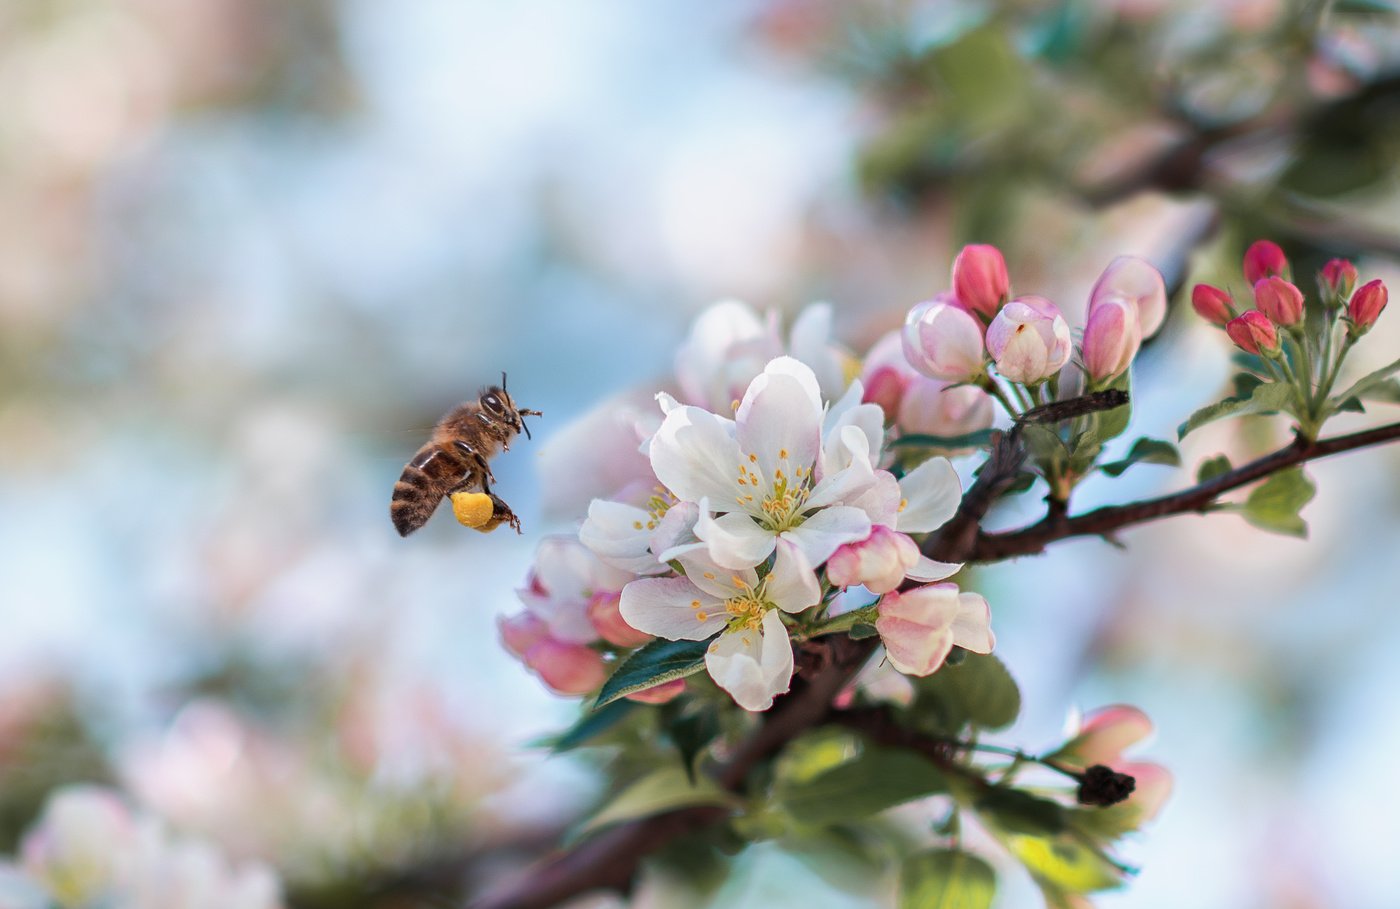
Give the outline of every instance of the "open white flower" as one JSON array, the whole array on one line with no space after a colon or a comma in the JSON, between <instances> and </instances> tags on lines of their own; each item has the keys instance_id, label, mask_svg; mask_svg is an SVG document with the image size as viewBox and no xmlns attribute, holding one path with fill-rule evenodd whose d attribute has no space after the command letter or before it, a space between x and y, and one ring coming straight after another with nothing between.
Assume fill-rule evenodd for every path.
<instances>
[{"instance_id":1,"label":"open white flower","mask_svg":"<svg viewBox=\"0 0 1400 909\"><path fill-rule=\"evenodd\" d=\"M589 505L588 516L579 531L579 539L600 559L609 565L637 574L658 574L669 570L661 556L676 546L695 541L693 530L699 515L698 505L687 502L677 503L665 489L658 489L644 508L621 502L596 499Z\"/></svg>"},{"instance_id":2,"label":"open white flower","mask_svg":"<svg viewBox=\"0 0 1400 909\"><path fill-rule=\"evenodd\" d=\"M784 540L777 542L773 569L761 580L754 568L725 569L698 548L678 556L687 576L674 578L646 578L632 582L622 591L620 610L627 623L642 631L673 640L704 640L720 632L708 649L705 660L710 675L747 711L767 710L775 696L788 690L794 666L789 635L779 612L797 613L819 603L822 590L809 562L798 547Z\"/></svg>"},{"instance_id":3,"label":"open white flower","mask_svg":"<svg viewBox=\"0 0 1400 909\"><path fill-rule=\"evenodd\" d=\"M864 510L841 503L860 495L874 480L869 436L853 419L832 429L836 436L824 447L822 443L823 414L819 387L811 369L793 358L781 357L771 361L748 388L733 421L693 406L670 409L649 447L653 469L660 480L679 500L700 503L700 515L694 531L718 564L731 569L754 567L767 559L779 538L792 542L814 566L824 561L842 544L867 537L872 523Z\"/></svg>"}]
</instances>

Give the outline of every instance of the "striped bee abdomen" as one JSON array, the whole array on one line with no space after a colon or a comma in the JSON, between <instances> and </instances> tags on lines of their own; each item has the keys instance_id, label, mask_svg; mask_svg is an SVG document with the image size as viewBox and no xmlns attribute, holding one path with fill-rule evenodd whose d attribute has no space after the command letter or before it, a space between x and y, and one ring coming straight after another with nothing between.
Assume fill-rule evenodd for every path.
<instances>
[{"instance_id":1,"label":"striped bee abdomen","mask_svg":"<svg viewBox=\"0 0 1400 909\"><path fill-rule=\"evenodd\" d=\"M431 442L421 448L407 465L395 485L391 499L390 514L395 527L401 536L406 536L423 526L429 519L448 490L462 479L468 468L459 456L435 442Z\"/></svg>"}]
</instances>

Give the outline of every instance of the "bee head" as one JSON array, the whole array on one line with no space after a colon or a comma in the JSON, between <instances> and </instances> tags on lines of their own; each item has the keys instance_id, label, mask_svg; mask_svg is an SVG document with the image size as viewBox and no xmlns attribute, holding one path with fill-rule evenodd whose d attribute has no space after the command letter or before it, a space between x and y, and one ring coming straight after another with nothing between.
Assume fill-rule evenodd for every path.
<instances>
[{"instance_id":1,"label":"bee head","mask_svg":"<svg viewBox=\"0 0 1400 909\"><path fill-rule=\"evenodd\" d=\"M531 433L522 418L528 415L541 416L540 411L518 409L505 387L506 375L503 371L501 386L491 386L480 394L480 404L487 413L507 424L517 432L524 432L529 440Z\"/></svg>"}]
</instances>

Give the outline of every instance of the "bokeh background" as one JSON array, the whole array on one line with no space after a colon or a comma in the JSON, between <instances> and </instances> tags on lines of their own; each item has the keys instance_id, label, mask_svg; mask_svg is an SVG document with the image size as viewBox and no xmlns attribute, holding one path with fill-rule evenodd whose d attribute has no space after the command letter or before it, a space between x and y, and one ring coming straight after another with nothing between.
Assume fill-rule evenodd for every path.
<instances>
[{"instance_id":1,"label":"bokeh background","mask_svg":"<svg viewBox=\"0 0 1400 909\"><path fill-rule=\"evenodd\" d=\"M857 353L947 282L950 258L962 242L996 242L1006 250L1015 288L1055 299L1074 320L1097 273L1117 254L1146 255L1177 285L1201 278L1239 285L1238 253L1258 235L1282 241L1303 277L1331 255L1356 256L1364 276L1400 280L1400 17L1387 2L1088 0L726 0L704 4L629 0L3 0L0 28L0 852L9 852L54 784L108 781L175 826L276 864L294 906L445 905L517 868L591 804L600 779L588 755L549 758L530 742L570 722L576 704L551 696L496 644L495 616L510 611L539 539L577 517L546 489L568 487L570 462L547 455L553 435L606 397L667 382L690 317L721 296L791 315L813 299L834 304L838 337ZM1123 534L1126 551L1092 539L979 572L1003 657L1021 682L1027 709L1005 739L1034 749L1053 742L1071 709L1138 703L1159 725L1148 753L1177 776L1173 800L1127 857L1143 869L1129 890L1096 898L1105 907L1386 907L1400 890L1392 767L1400 749L1399 452L1375 450L1316 464L1309 542L1260 533L1235 516L1185 517ZM507 370L516 400L546 414L494 469L526 532L478 536L441 515L407 541L387 521L389 489L440 413ZM1133 436L1173 437L1177 423L1228 385L1226 340L1179 304L1137 366ZM775 844L741 854L720 889L700 896L649 880L638 905L875 907L876 896L838 887ZM1223 450L1239 460L1285 441L1280 420L1218 423L1187 440L1187 465ZM1082 488L1076 507L1149 495L1189 482L1190 472L1150 466ZM1357 371L1400 354L1400 328L1385 317L1358 355ZM1036 906L1035 889L1008 869L1000 906ZM1008 526L1035 516L1030 495L994 518ZM1336 430L1381 421L1372 413L1336 420Z\"/></svg>"}]
</instances>

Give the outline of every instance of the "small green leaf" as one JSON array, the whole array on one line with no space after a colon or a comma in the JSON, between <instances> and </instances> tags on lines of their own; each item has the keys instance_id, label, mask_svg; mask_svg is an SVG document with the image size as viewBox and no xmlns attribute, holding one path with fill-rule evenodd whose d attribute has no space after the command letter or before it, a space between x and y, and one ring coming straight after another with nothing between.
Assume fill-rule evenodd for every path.
<instances>
[{"instance_id":1,"label":"small green leaf","mask_svg":"<svg viewBox=\"0 0 1400 909\"><path fill-rule=\"evenodd\" d=\"M1365 408L1362 402L1359 398L1352 396L1335 405L1336 412L1344 412L1365 413Z\"/></svg>"},{"instance_id":2,"label":"small green leaf","mask_svg":"<svg viewBox=\"0 0 1400 909\"><path fill-rule=\"evenodd\" d=\"M666 766L644 777L625 789L584 824L578 834L583 834L614 824L662 813L684 807L701 805L734 806L738 804L738 799L720 788L713 780L702 776L693 785L679 766Z\"/></svg>"},{"instance_id":3,"label":"small green leaf","mask_svg":"<svg viewBox=\"0 0 1400 909\"><path fill-rule=\"evenodd\" d=\"M913 751L868 746L857 758L838 765L803 783L785 782L780 788L779 798L790 815L801 823L818 826L861 819L907 801L947 791L947 781L941 771L925 758Z\"/></svg>"},{"instance_id":4,"label":"small green leaf","mask_svg":"<svg viewBox=\"0 0 1400 909\"><path fill-rule=\"evenodd\" d=\"M807 783L835 767L855 759L861 752L861 739L852 732L837 726L820 726L798 736L784 748L777 759L775 768L778 779L790 784L802 784Z\"/></svg>"},{"instance_id":5,"label":"small green leaf","mask_svg":"<svg viewBox=\"0 0 1400 909\"><path fill-rule=\"evenodd\" d=\"M1198 468L1196 479L1198 483L1203 483L1229 472L1233 468L1228 456L1222 454L1203 460Z\"/></svg>"},{"instance_id":6,"label":"small green leaf","mask_svg":"<svg viewBox=\"0 0 1400 909\"><path fill-rule=\"evenodd\" d=\"M1070 447L1072 459L1085 459L1092 460L1102 448L1102 443L1093 427L1085 430L1075 437Z\"/></svg>"},{"instance_id":7,"label":"small green leaf","mask_svg":"<svg viewBox=\"0 0 1400 909\"><path fill-rule=\"evenodd\" d=\"M1393 404L1400 404L1400 381L1392 377L1369 387L1359 397L1364 400L1380 403ZM1345 401L1342 405L1338 405L1339 409L1345 409Z\"/></svg>"},{"instance_id":8,"label":"small green leaf","mask_svg":"<svg viewBox=\"0 0 1400 909\"><path fill-rule=\"evenodd\" d=\"M1066 829L1065 809L1057 802L1036 796L1023 790L1000 786L992 786L980 795L974 804L974 808L981 814L990 816L999 828L1008 832L1038 835L1055 835Z\"/></svg>"},{"instance_id":9,"label":"small green leaf","mask_svg":"<svg viewBox=\"0 0 1400 909\"><path fill-rule=\"evenodd\" d=\"M1136 440L1125 459L1100 465L1100 469L1106 474L1112 477L1119 476L1134 464L1141 463L1159 464L1170 466L1181 466L1180 454L1174 446L1167 442L1143 437Z\"/></svg>"},{"instance_id":10,"label":"small green leaf","mask_svg":"<svg viewBox=\"0 0 1400 909\"><path fill-rule=\"evenodd\" d=\"M1233 378L1234 397L1243 400L1249 399L1257 387L1264 384L1264 380L1258 376L1247 372L1237 373Z\"/></svg>"},{"instance_id":11,"label":"small green leaf","mask_svg":"<svg viewBox=\"0 0 1400 909\"><path fill-rule=\"evenodd\" d=\"M1179 440L1201 426L1219 419L1248 414L1271 413L1286 409L1293 399L1294 388L1287 383L1272 382L1262 384L1255 388L1249 399L1229 398L1200 409L1178 427Z\"/></svg>"},{"instance_id":12,"label":"small green leaf","mask_svg":"<svg viewBox=\"0 0 1400 909\"><path fill-rule=\"evenodd\" d=\"M988 429L956 436L938 436L922 434L905 435L890 443L889 448L927 448L945 451L957 451L973 448L984 448L990 446L993 430Z\"/></svg>"},{"instance_id":13,"label":"small green leaf","mask_svg":"<svg viewBox=\"0 0 1400 909\"><path fill-rule=\"evenodd\" d=\"M1065 443L1054 429L1041 424L1028 424L1022 427L1021 437L1027 451L1034 459L1045 460L1067 457L1069 453Z\"/></svg>"},{"instance_id":14,"label":"small green leaf","mask_svg":"<svg viewBox=\"0 0 1400 909\"><path fill-rule=\"evenodd\" d=\"M629 714L637 705L635 701L617 700L604 707L586 713L570 728L553 740L552 748L555 753L567 751L580 746L614 726Z\"/></svg>"},{"instance_id":15,"label":"small green leaf","mask_svg":"<svg viewBox=\"0 0 1400 909\"><path fill-rule=\"evenodd\" d=\"M1299 510L1314 497L1316 488L1300 467L1279 472L1271 476L1263 483L1253 489L1241 507L1241 511L1246 521L1256 527L1271 532L1305 538L1307 534L1307 524L1299 515Z\"/></svg>"},{"instance_id":16,"label":"small green leaf","mask_svg":"<svg viewBox=\"0 0 1400 909\"><path fill-rule=\"evenodd\" d=\"M595 711L629 694L702 671L708 641L672 641L658 638L641 647L619 665L602 687L594 705Z\"/></svg>"},{"instance_id":17,"label":"small green leaf","mask_svg":"<svg viewBox=\"0 0 1400 909\"><path fill-rule=\"evenodd\" d=\"M702 750L716 738L720 731L718 712L713 703L691 713L683 715L672 721L669 727L670 737L680 753L683 766L691 783L695 781L694 767L696 759ZM633 703L624 701L615 703Z\"/></svg>"},{"instance_id":18,"label":"small green leaf","mask_svg":"<svg viewBox=\"0 0 1400 909\"><path fill-rule=\"evenodd\" d=\"M1029 471L1019 471L1007 488L1004 495L1009 496L1025 492L1033 486L1038 478L1038 475Z\"/></svg>"},{"instance_id":19,"label":"small green leaf","mask_svg":"<svg viewBox=\"0 0 1400 909\"><path fill-rule=\"evenodd\" d=\"M1390 390L1381 388L1386 384L1387 378L1400 369L1400 359L1364 376L1349 388L1332 397L1332 406L1336 407L1350 397L1356 397L1362 400L1386 400L1385 396L1377 399L1370 396L1374 393L1384 395L1388 394Z\"/></svg>"},{"instance_id":20,"label":"small green leaf","mask_svg":"<svg viewBox=\"0 0 1400 909\"><path fill-rule=\"evenodd\" d=\"M956 734L968 723L986 729L997 729L1011 724L1019 713L1021 701L1018 688L1006 668L995 656L969 653L960 664L944 666L930 676L911 679L917 695L909 711L915 722L925 729L944 734Z\"/></svg>"},{"instance_id":21,"label":"small green leaf","mask_svg":"<svg viewBox=\"0 0 1400 909\"><path fill-rule=\"evenodd\" d=\"M904 860L900 874L899 909L990 909L996 890L996 876L991 866L980 858L967 852L948 850L930 850L911 855Z\"/></svg>"},{"instance_id":22,"label":"small green leaf","mask_svg":"<svg viewBox=\"0 0 1400 909\"><path fill-rule=\"evenodd\" d=\"M1067 831L1052 838L1005 832L998 836L1008 849L1027 869L1049 898L1061 897L1066 894L1080 894L1115 888L1122 884L1123 871L1074 833Z\"/></svg>"},{"instance_id":23,"label":"small green leaf","mask_svg":"<svg viewBox=\"0 0 1400 909\"><path fill-rule=\"evenodd\" d=\"M1100 442L1107 442L1123 434L1128 428L1131 418L1132 409L1131 398L1128 404L1095 415L1097 437ZM1125 372L1109 384L1108 388L1130 392L1130 372Z\"/></svg>"},{"instance_id":24,"label":"small green leaf","mask_svg":"<svg viewBox=\"0 0 1400 909\"><path fill-rule=\"evenodd\" d=\"M878 633L876 626L868 623L857 623L850 628L849 635L853 640L860 640L876 636Z\"/></svg>"}]
</instances>

